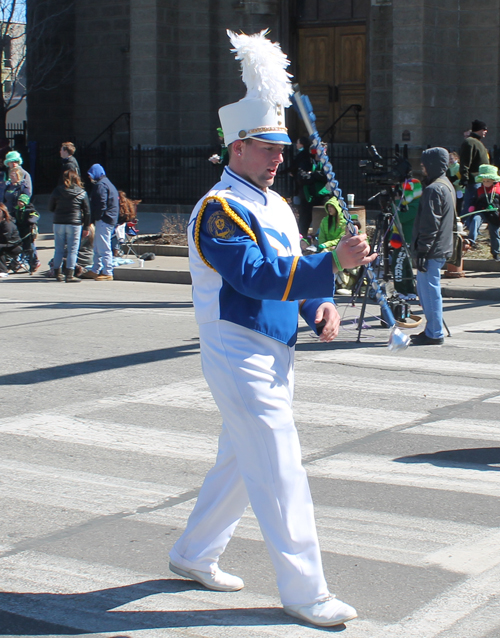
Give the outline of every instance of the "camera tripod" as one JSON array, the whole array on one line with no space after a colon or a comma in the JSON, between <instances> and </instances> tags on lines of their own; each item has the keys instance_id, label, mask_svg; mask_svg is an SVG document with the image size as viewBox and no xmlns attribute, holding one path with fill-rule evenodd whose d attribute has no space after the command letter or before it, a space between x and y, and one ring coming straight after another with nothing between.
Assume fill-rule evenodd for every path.
<instances>
[{"instance_id":1,"label":"camera tripod","mask_svg":"<svg viewBox=\"0 0 500 638\"><path fill-rule=\"evenodd\" d=\"M411 257L404 235L395 200L397 193L397 185L385 186L379 193L371 197L368 202L378 198L381 209L376 219L375 232L371 242L371 254L376 251L379 255L374 266L379 280L389 283L392 277L390 255L390 230L394 225L401 238L402 243L397 258L399 265L399 272L398 283L410 282L411 296L417 298L415 280L411 266ZM353 291L350 304L354 306L357 299L361 298L361 291L366 275L366 267L361 267ZM358 322L357 344L361 339L361 333L371 286L367 284L363 297L363 301ZM396 319L403 320L410 315L404 309L409 308L409 304L398 299L396 303L389 298L389 304L393 305L393 309ZM403 271L405 260L409 266L408 275L404 277ZM443 324L449 336L452 337L448 327L443 318ZM382 327L391 328L385 321L381 318Z\"/></svg>"}]
</instances>

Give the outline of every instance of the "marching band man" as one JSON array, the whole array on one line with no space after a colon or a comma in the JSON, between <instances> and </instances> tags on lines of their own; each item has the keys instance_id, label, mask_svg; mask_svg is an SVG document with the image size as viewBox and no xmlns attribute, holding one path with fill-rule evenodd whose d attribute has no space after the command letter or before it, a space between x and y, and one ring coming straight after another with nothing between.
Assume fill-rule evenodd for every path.
<instances>
[{"instance_id":1,"label":"marching band man","mask_svg":"<svg viewBox=\"0 0 500 638\"><path fill-rule=\"evenodd\" d=\"M208 472L186 529L170 552L170 570L216 591L237 591L245 585L239 577L222 572L217 563L250 501L277 574L277 582L285 613L320 626L334 626L357 617L355 609L330 595L324 576L309 487L292 412L294 344L296 340L298 312L319 333L322 342L331 342L338 334L340 319L333 302L334 276L340 268L354 268L372 261L364 235L345 237L334 252L301 257L296 219L287 203L271 189L286 146L291 143L283 120L291 91L286 58L278 46L265 38L265 32L251 36L228 33L242 66L248 94L239 102L222 107L219 113L230 160L219 183L195 206L188 228L194 305L199 326L203 372L223 418L216 465Z\"/></svg>"}]
</instances>

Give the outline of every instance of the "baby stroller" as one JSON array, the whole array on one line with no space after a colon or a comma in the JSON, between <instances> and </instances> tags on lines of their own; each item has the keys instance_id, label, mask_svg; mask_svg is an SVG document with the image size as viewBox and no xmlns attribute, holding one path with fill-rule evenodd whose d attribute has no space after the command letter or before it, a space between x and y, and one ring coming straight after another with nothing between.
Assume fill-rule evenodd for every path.
<instances>
[{"instance_id":1,"label":"baby stroller","mask_svg":"<svg viewBox=\"0 0 500 638\"><path fill-rule=\"evenodd\" d=\"M40 263L37 257L36 251L34 246L34 242L36 237L36 233L30 232L19 240L12 248L21 247L21 251L17 255L7 256L7 265L10 270L15 273L28 273L31 275L39 269Z\"/></svg>"},{"instance_id":2,"label":"baby stroller","mask_svg":"<svg viewBox=\"0 0 500 638\"><path fill-rule=\"evenodd\" d=\"M38 259L35 245L35 241L38 234L38 223L40 216L30 202L29 196L21 193L14 211L15 222L18 228L21 237L20 244L22 250L17 259L12 263L11 268L14 272L28 272L32 275L40 267L40 263Z\"/></svg>"}]
</instances>

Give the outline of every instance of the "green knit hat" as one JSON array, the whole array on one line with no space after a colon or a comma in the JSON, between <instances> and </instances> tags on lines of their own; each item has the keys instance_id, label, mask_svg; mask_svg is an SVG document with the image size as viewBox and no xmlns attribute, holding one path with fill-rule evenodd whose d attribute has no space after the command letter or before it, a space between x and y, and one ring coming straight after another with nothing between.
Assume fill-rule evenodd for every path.
<instances>
[{"instance_id":1,"label":"green knit hat","mask_svg":"<svg viewBox=\"0 0 500 638\"><path fill-rule=\"evenodd\" d=\"M495 182L500 182L500 177L498 173L498 168L495 166L482 164L479 168L479 172L474 181L481 183L486 179L491 180Z\"/></svg>"},{"instance_id":2,"label":"green knit hat","mask_svg":"<svg viewBox=\"0 0 500 638\"><path fill-rule=\"evenodd\" d=\"M29 204L30 200L30 197L26 194L20 194L18 198L18 202L20 202L24 203L25 206Z\"/></svg>"}]
</instances>

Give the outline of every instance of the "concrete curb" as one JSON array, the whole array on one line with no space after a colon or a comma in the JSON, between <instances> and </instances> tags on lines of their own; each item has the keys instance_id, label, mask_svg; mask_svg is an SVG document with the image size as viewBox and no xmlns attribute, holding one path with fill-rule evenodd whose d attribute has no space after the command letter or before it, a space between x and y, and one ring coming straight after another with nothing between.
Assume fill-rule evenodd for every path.
<instances>
[{"instance_id":1,"label":"concrete curb","mask_svg":"<svg viewBox=\"0 0 500 638\"><path fill-rule=\"evenodd\" d=\"M493 260L495 259L482 260L464 259L464 265L463 267L465 271L482 272L500 272L500 262Z\"/></svg>"},{"instance_id":2,"label":"concrete curb","mask_svg":"<svg viewBox=\"0 0 500 638\"><path fill-rule=\"evenodd\" d=\"M189 271L169 270L142 268L118 267L113 270L113 275L115 280L160 283L180 284L191 285L191 275Z\"/></svg>"},{"instance_id":3,"label":"concrete curb","mask_svg":"<svg viewBox=\"0 0 500 638\"><path fill-rule=\"evenodd\" d=\"M158 256L171 256L188 257L188 246L168 245L157 245L147 244L133 243L133 247L136 252L141 255L148 252L152 252Z\"/></svg>"},{"instance_id":4,"label":"concrete curb","mask_svg":"<svg viewBox=\"0 0 500 638\"><path fill-rule=\"evenodd\" d=\"M494 288L477 287L477 288L472 287L456 288L444 285L441 288L442 296L445 298L467 299L480 300L494 302L500 302L500 287Z\"/></svg>"}]
</instances>

